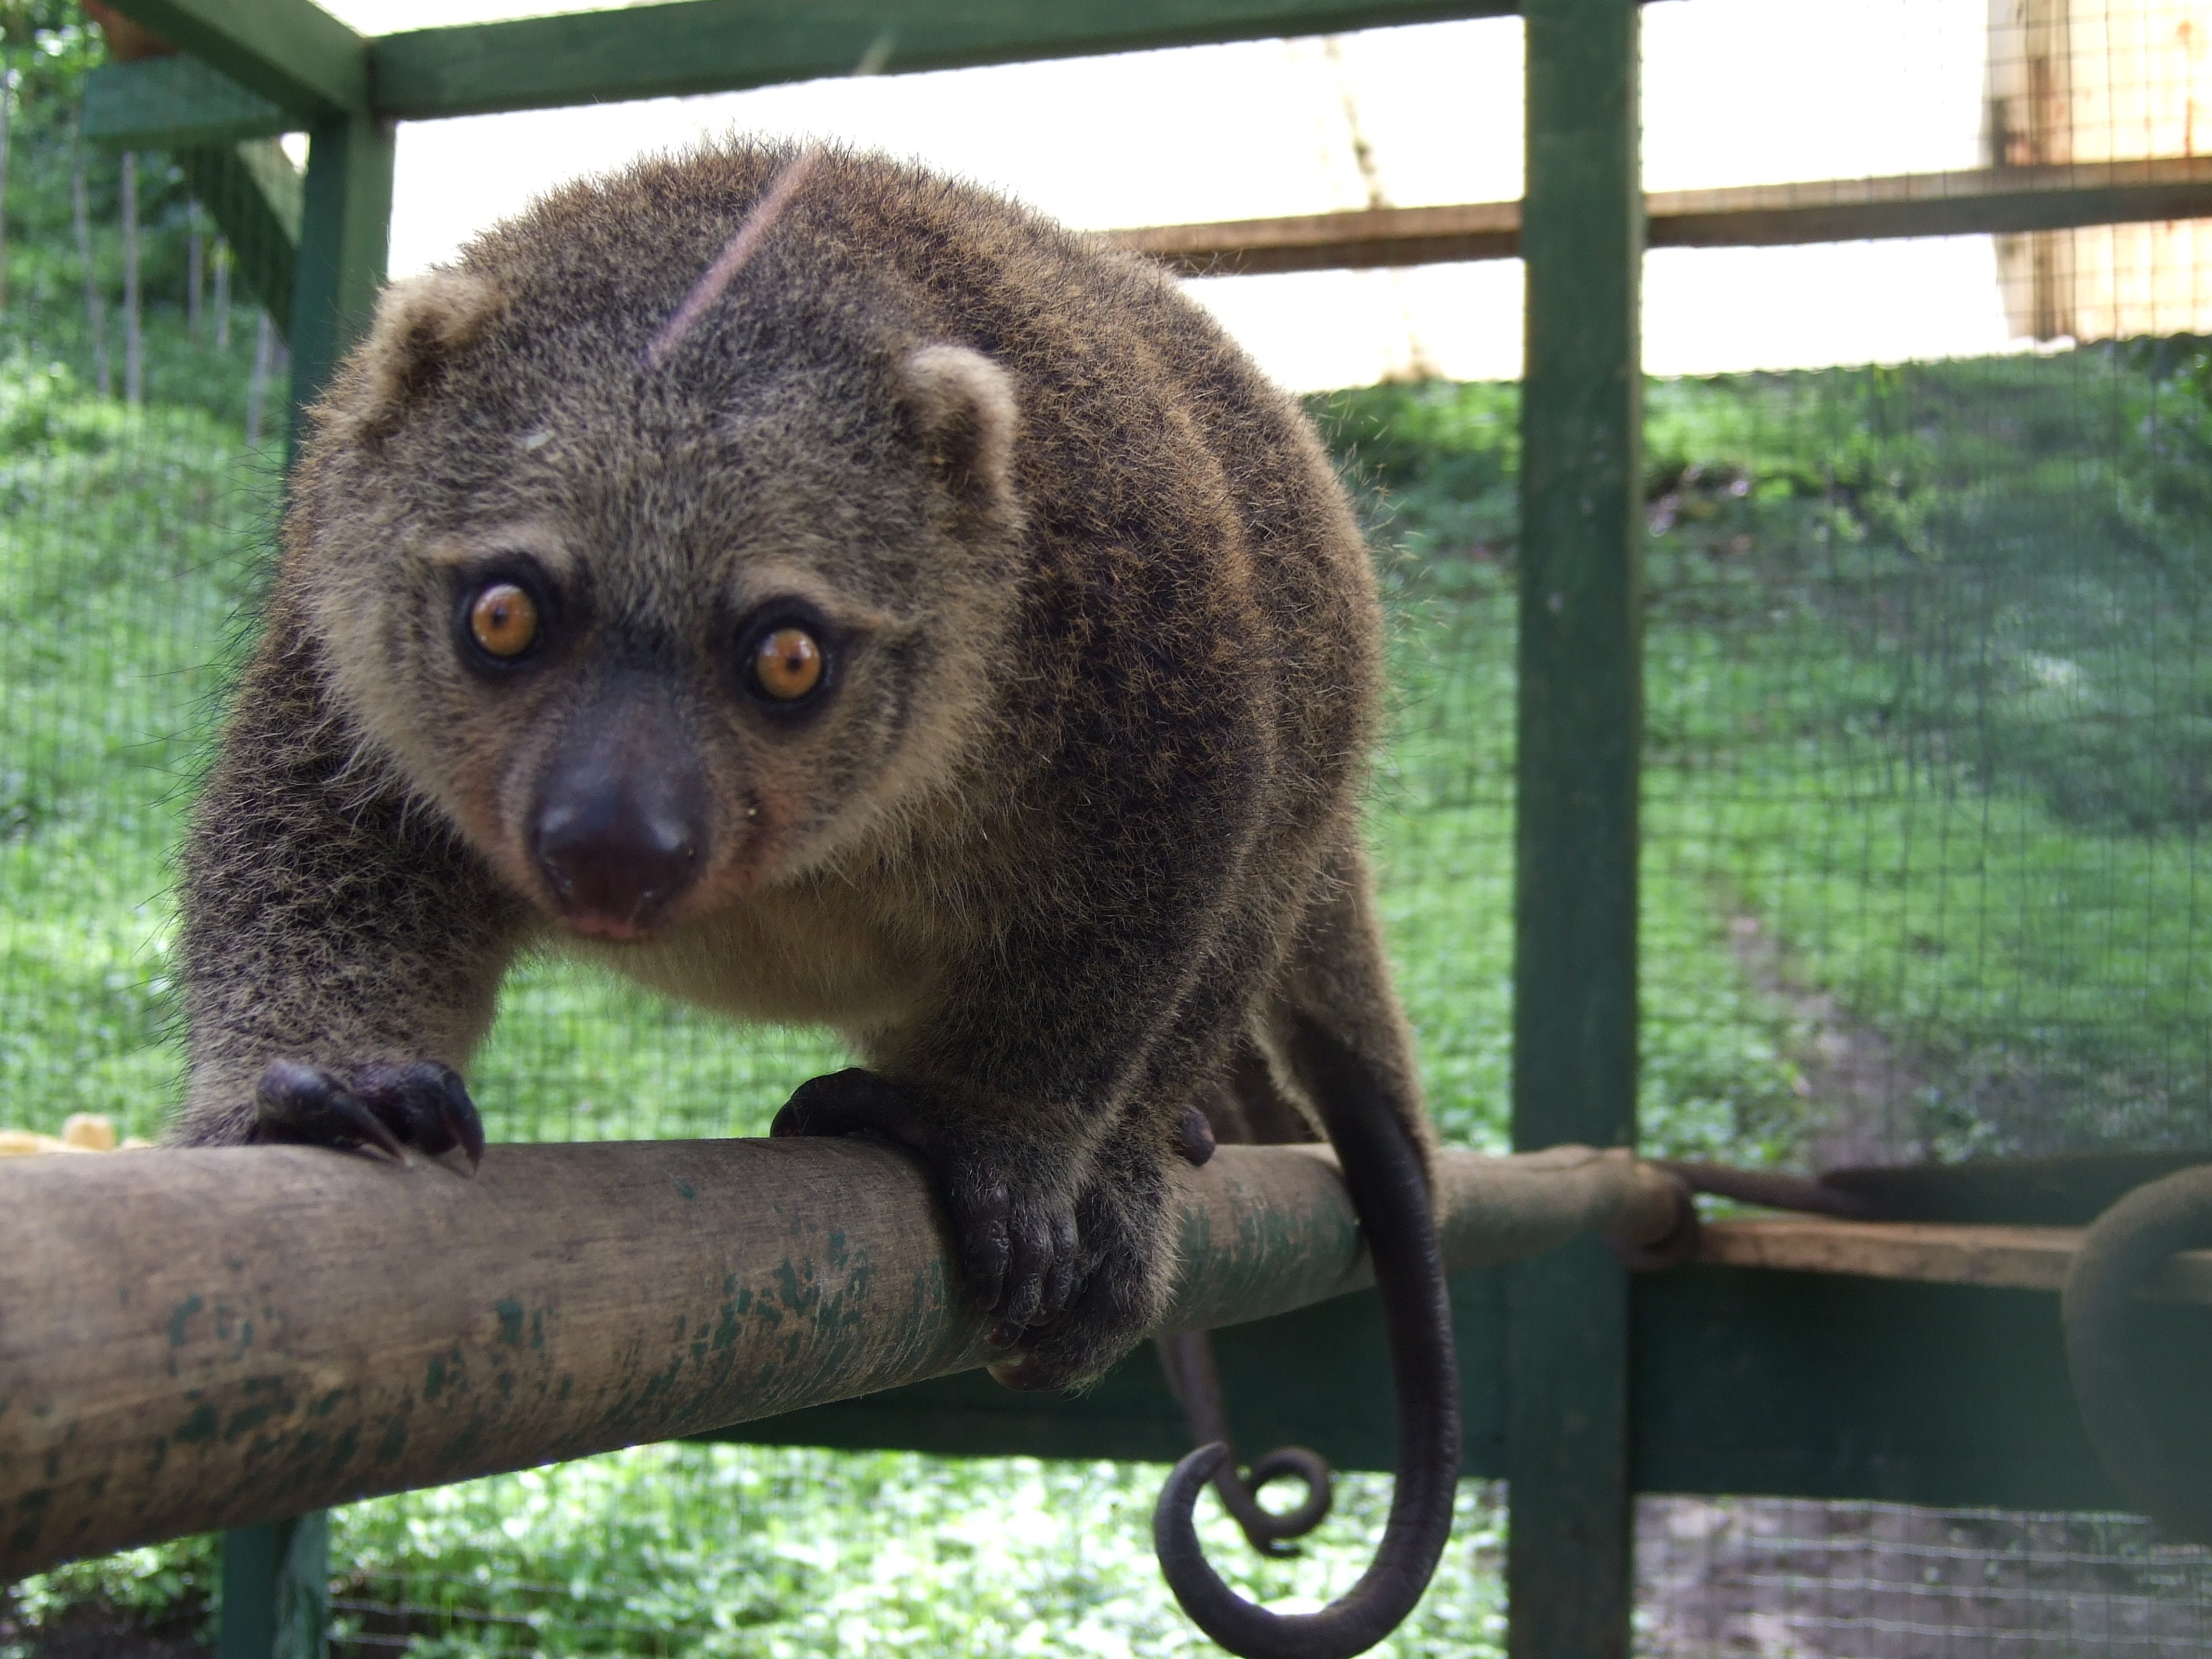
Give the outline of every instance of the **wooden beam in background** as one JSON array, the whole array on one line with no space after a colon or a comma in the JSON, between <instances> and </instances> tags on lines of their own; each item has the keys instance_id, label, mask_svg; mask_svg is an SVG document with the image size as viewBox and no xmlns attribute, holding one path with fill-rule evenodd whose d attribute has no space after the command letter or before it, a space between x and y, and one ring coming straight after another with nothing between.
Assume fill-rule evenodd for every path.
<instances>
[{"instance_id":1,"label":"wooden beam in background","mask_svg":"<svg viewBox=\"0 0 2212 1659\"><path fill-rule=\"evenodd\" d=\"M890 28L888 71L893 73L1512 14L1513 0L911 0L890 9L876 0L677 0L673 3L379 36L370 45L374 98L379 112L410 119L734 89L849 74Z\"/></svg>"},{"instance_id":2,"label":"wooden beam in background","mask_svg":"<svg viewBox=\"0 0 2212 1659\"><path fill-rule=\"evenodd\" d=\"M115 9L234 82L295 115L313 118L344 112L362 113L368 108L368 52L364 39L307 0L112 0Z\"/></svg>"},{"instance_id":3,"label":"wooden beam in background","mask_svg":"<svg viewBox=\"0 0 2212 1659\"><path fill-rule=\"evenodd\" d=\"M1696 1260L1708 1265L2055 1291L2063 1287L2086 1230L2077 1228L1869 1222L1795 1217L1711 1223L1703 1230ZM2212 1304L2212 1249L2178 1254L2146 1283L2142 1294L2152 1299Z\"/></svg>"},{"instance_id":4,"label":"wooden beam in background","mask_svg":"<svg viewBox=\"0 0 2212 1659\"><path fill-rule=\"evenodd\" d=\"M2212 217L2212 157L2183 157L2125 162L1995 169L1653 193L1647 195L1648 246L1747 246L1979 234L2006 234L2118 222ZM1497 202L1124 229L1104 233L1115 243L1157 258L1188 276L1387 267L1518 257L1522 204Z\"/></svg>"},{"instance_id":5,"label":"wooden beam in background","mask_svg":"<svg viewBox=\"0 0 2212 1659\"><path fill-rule=\"evenodd\" d=\"M302 127L304 119L193 57L178 55L103 64L87 76L84 88L83 130L86 138L118 148L144 149L206 148L272 137Z\"/></svg>"}]
</instances>

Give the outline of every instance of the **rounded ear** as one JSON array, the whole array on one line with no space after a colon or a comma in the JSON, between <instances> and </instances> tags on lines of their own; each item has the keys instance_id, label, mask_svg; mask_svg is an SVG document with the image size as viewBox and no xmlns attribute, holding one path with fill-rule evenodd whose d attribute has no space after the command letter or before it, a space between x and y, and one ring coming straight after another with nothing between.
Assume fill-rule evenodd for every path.
<instances>
[{"instance_id":1,"label":"rounded ear","mask_svg":"<svg viewBox=\"0 0 2212 1659\"><path fill-rule=\"evenodd\" d=\"M1011 459L1020 422L1012 376L996 362L970 348L936 343L912 350L899 367L902 395L928 458L957 501L970 510L1000 518L1011 516L1014 507Z\"/></svg>"},{"instance_id":2,"label":"rounded ear","mask_svg":"<svg viewBox=\"0 0 2212 1659\"><path fill-rule=\"evenodd\" d=\"M448 360L478 339L505 310L505 297L487 281L457 270L436 270L389 284L380 294L371 329L339 376L319 412L325 430L335 427L349 436L374 439L392 430L411 404L434 382Z\"/></svg>"}]
</instances>

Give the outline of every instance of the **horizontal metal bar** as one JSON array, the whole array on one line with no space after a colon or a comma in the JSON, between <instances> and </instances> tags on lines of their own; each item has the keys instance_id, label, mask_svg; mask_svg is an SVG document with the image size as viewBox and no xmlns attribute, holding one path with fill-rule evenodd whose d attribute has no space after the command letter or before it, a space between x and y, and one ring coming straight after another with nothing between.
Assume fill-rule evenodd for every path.
<instances>
[{"instance_id":1,"label":"horizontal metal bar","mask_svg":"<svg viewBox=\"0 0 2212 1659\"><path fill-rule=\"evenodd\" d=\"M495 1146L477 1178L295 1148L200 1150L9 1160L0 1177L0 1581L81 1555L729 1425L985 1364L990 1323L961 1285L924 1175L904 1157L859 1141L737 1141ZM1351 1205L1325 1152L1229 1147L1182 1182L1181 1273L1168 1324L1200 1328L1264 1316L1358 1288L1368 1277ZM1650 1239L1673 1224L1674 1199L1665 1177L1624 1154L1572 1148L1510 1159L1447 1153L1439 1170L1439 1218L1447 1259L1456 1267L1520 1256L1595 1229Z\"/></svg>"},{"instance_id":2,"label":"horizontal metal bar","mask_svg":"<svg viewBox=\"0 0 2212 1659\"><path fill-rule=\"evenodd\" d=\"M2181 157L2126 162L2002 168L1648 194L1648 246L1711 247L1785 245L1976 234L2006 234L2110 223L2212 217L2212 157ZM1107 239L1192 276L1389 267L1517 257L1521 205L1512 201L1122 229L1106 233Z\"/></svg>"},{"instance_id":3,"label":"horizontal metal bar","mask_svg":"<svg viewBox=\"0 0 2212 1659\"><path fill-rule=\"evenodd\" d=\"M364 39L308 0L110 0L115 9L245 88L302 118L368 111L368 55ZM194 137L185 143L221 142Z\"/></svg>"},{"instance_id":4,"label":"horizontal metal bar","mask_svg":"<svg viewBox=\"0 0 2212 1659\"><path fill-rule=\"evenodd\" d=\"M371 46L374 98L379 111L410 119L731 89L848 74L879 42L889 46L888 72L902 72L1511 14L1513 0L913 0L890 11L873 0L817 0L799 6L772 0L679 0L676 3L417 31L376 38Z\"/></svg>"}]
</instances>

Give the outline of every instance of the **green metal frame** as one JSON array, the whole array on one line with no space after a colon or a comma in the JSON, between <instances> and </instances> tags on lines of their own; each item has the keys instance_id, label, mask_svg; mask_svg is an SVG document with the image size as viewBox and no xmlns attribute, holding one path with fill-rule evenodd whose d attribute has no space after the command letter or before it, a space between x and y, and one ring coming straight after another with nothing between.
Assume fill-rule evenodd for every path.
<instances>
[{"instance_id":1,"label":"green metal frame","mask_svg":"<svg viewBox=\"0 0 2212 1659\"><path fill-rule=\"evenodd\" d=\"M2075 1418L2051 1298L2028 1293L1699 1267L1634 1284L1599 1249L1578 1248L1455 1283L1471 1472L1512 1482L1510 1650L1522 1659L1614 1659L1626 1651L1632 1595L1632 1492L1763 1492L2043 1508L2107 1508L2118 1502ZM1638 0L1527 0L1529 146L1521 239L1529 289L1524 386L1514 1103L1516 1146L1635 1142L1638 794L1641 691L1638 282L1645 228L1638 160ZM88 131L111 142L170 142L240 246L264 248L245 280L290 330L297 405L311 401L367 318L385 266L392 120L750 86L845 71L881 40L879 5L705 0L362 40L304 0L116 0L117 7L193 56L103 70L88 100ZM922 0L900 8L890 67L918 69L1507 13L1493 0ZM747 1425L731 1438L823 1445L1165 1458L1184 1449L1183 1425L1148 1354L1077 1401L1012 1395L965 1376ZM1361 1294L1220 1334L1222 1378L1244 1443L1311 1443L1347 1468L1388 1465L1390 1397L1373 1297ZM317 1516L226 1539L222 1659L319 1655L327 1525ZM2212 1358L2212 1316L2161 1309L2152 1390L2212 1481L2212 1443L2195 1392ZM295 198L266 141L285 129L313 133L309 167Z\"/></svg>"},{"instance_id":2,"label":"green metal frame","mask_svg":"<svg viewBox=\"0 0 2212 1659\"><path fill-rule=\"evenodd\" d=\"M1632 1282L1626 1299L1626 1474L1602 1484L1608 1516L1615 1491L1870 1499L1934 1505L2112 1511L2125 1503L2099 1462L2074 1405L2053 1297L2043 1292L1717 1267L1692 1267ZM1152 1355L1141 1352L1079 1398L1040 1398L1008 1394L979 1373L963 1374L746 1425L711 1439L856 1449L1167 1461L1188 1449L1188 1430ZM1253 1450L1285 1443L1310 1445L1341 1468L1388 1470L1394 1452L1388 1370L1376 1297L1364 1291L1214 1334L1217 1363L1239 1443ZM1509 1478L1517 1462L1511 1431L1522 1415L1508 1399L1525 1358L1515 1347L1514 1269L1463 1273L1453 1283L1468 1475ZM2145 1382L2176 1459L2212 1482L2212 1430L2201 1408L2202 1378L2212 1370L2212 1314L2171 1304L2146 1310ZM1591 1557L1564 1554L1528 1564L1515 1622L1529 1629L1525 1598L1547 1585L1566 1601L1606 1592ZM1586 1651L1555 1624L1547 1626L1546 1659ZM1584 1639L1616 1640L1610 1613L1582 1622ZM1514 1507L1516 1531L1527 1522L1526 1492Z\"/></svg>"},{"instance_id":3,"label":"green metal frame","mask_svg":"<svg viewBox=\"0 0 2212 1659\"><path fill-rule=\"evenodd\" d=\"M1637 0L1528 0L1527 149L1522 237L1527 293L1522 432L1513 1129L1516 1150L1570 1142L1632 1146L1636 1141L1638 809L1642 672L1639 285L1644 208L1638 152ZM1594 1238L1517 1266L1506 1275L1506 1475L1514 1497L1508 1548L1509 1652L1516 1659L1611 1659L1626 1653L1632 1606L1627 1284L1622 1269Z\"/></svg>"}]
</instances>

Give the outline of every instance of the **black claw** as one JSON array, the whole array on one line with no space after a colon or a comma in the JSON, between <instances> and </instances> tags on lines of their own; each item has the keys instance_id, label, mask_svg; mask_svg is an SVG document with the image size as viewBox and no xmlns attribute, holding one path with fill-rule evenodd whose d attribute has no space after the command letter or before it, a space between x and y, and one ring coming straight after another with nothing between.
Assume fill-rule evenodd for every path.
<instances>
[{"instance_id":1,"label":"black claw","mask_svg":"<svg viewBox=\"0 0 2212 1659\"><path fill-rule=\"evenodd\" d=\"M1184 1108L1179 1127L1180 1145L1183 1157L1193 1165L1201 1166L1209 1162L1217 1147L1212 1125L1203 1112L1196 1105Z\"/></svg>"},{"instance_id":2,"label":"black claw","mask_svg":"<svg viewBox=\"0 0 2212 1659\"><path fill-rule=\"evenodd\" d=\"M468 1161L471 1176L479 1169L487 1142L481 1117L460 1077L449 1068L441 1067L444 1074L444 1094L441 1107L445 1124L458 1142Z\"/></svg>"},{"instance_id":3,"label":"black claw","mask_svg":"<svg viewBox=\"0 0 2212 1659\"><path fill-rule=\"evenodd\" d=\"M266 1066L257 1088L257 1141L319 1146L348 1149L371 1146L398 1163L405 1161L403 1146L380 1119L334 1075L322 1068L297 1061L276 1060Z\"/></svg>"},{"instance_id":4,"label":"black claw","mask_svg":"<svg viewBox=\"0 0 2212 1659\"><path fill-rule=\"evenodd\" d=\"M351 1149L366 1146L402 1163L410 1146L434 1158L458 1146L465 1152L472 1173L481 1161L485 1142L482 1121L459 1074L440 1062L422 1061L403 1066L379 1064L361 1067L345 1079L324 1067L281 1060L267 1066L257 1091L257 1139Z\"/></svg>"}]
</instances>

